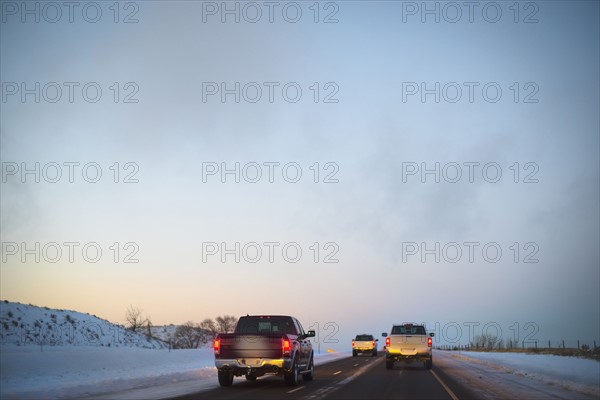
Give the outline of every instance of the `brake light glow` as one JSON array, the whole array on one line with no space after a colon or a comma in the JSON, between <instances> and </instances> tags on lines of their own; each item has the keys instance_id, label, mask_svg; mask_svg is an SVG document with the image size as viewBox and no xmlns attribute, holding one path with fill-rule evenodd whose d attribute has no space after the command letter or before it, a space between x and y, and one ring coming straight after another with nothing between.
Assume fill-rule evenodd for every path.
<instances>
[{"instance_id":1,"label":"brake light glow","mask_svg":"<svg viewBox=\"0 0 600 400\"><path fill-rule=\"evenodd\" d=\"M390 346L390 337L387 337L386 340L386 347Z\"/></svg>"},{"instance_id":2,"label":"brake light glow","mask_svg":"<svg viewBox=\"0 0 600 400\"><path fill-rule=\"evenodd\" d=\"M432 338L430 337L428 337L427 341L428 347L431 347L432 345Z\"/></svg>"},{"instance_id":3,"label":"brake light glow","mask_svg":"<svg viewBox=\"0 0 600 400\"><path fill-rule=\"evenodd\" d=\"M291 348L289 339L283 339L282 342L282 349L283 353L289 353Z\"/></svg>"},{"instance_id":4,"label":"brake light glow","mask_svg":"<svg viewBox=\"0 0 600 400\"><path fill-rule=\"evenodd\" d=\"M355 341L353 339L352 341L352 347L356 346L355 345Z\"/></svg>"},{"instance_id":5,"label":"brake light glow","mask_svg":"<svg viewBox=\"0 0 600 400\"><path fill-rule=\"evenodd\" d=\"M220 341L219 339L215 339L213 345L215 355L220 353Z\"/></svg>"}]
</instances>

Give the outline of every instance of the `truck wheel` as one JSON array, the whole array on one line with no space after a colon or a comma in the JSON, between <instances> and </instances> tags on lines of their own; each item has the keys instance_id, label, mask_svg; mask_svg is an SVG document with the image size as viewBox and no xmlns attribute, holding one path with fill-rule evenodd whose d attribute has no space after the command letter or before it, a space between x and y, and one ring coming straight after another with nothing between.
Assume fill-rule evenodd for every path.
<instances>
[{"instance_id":1,"label":"truck wheel","mask_svg":"<svg viewBox=\"0 0 600 400\"><path fill-rule=\"evenodd\" d=\"M311 371L309 372L307 372L302 375L304 381L312 381L314 377L314 364L312 356L307 371Z\"/></svg>"},{"instance_id":2,"label":"truck wheel","mask_svg":"<svg viewBox=\"0 0 600 400\"><path fill-rule=\"evenodd\" d=\"M425 362L425 368L428 369L432 369L432 359L430 359Z\"/></svg>"},{"instance_id":3,"label":"truck wheel","mask_svg":"<svg viewBox=\"0 0 600 400\"><path fill-rule=\"evenodd\" d=\"M218 379L220 386L224 387L228 387L232 385L233 381L233 373L226 371L219 370L218 373Z\"/></svg>"},{"instance_id":4,"label":"truck wheel","mask_svg":"<svg viewBox=\"0 0 600 400\"><path fill-rule=\"evenodd\" d=\"M355 351L352 352L353 357L356 357L357 356L357 352Z\"/></svg>"},{"instance_id":5,"label":"truck wheel","mask_svg":"<svg viewBox=\"0 0 600 400\"><path fill-rule=\"evenodd\" d=\"M286 385L289 386L296 386L298 383L298 368L297 363L298 362L294 361L291 371L285 373L284 376L284 380Z\"/></svg>"},{"instance_id":6,"label":"truck wheel","mask_svg":"<svg viewBox=\"0 0 600 400\"><path fill-rule=\"evenodd\" d=\"M373 351L372 355L373 357L377 357L377 350Z\"/></svg>"},{"instance_id":7,"label":"truck wheel","mask_svg":"<svg viewBox=\"0 0 600 400\"><path fill-rule=\"evenodd\" d=\"M386 360L386 369L390 370L393 369L394 361L392 360Z\"/></svg>"}]
</instances>

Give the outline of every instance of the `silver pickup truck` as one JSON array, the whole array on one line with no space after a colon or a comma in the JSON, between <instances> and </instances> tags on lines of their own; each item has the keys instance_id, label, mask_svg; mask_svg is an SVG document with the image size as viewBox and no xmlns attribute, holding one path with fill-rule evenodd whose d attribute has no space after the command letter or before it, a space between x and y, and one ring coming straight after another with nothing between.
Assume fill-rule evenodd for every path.
<instances>
[{"instance_id":1,"label":"silver pickup truck","mask_svg":"<svg viewBox=\"0 0 600 400\"><path fill-rule=\"evenodd\" d=\"M433 332L427 335L425 325L419 324L406 323L393 326L389 336L385 332L381 335L386 338L386 369L393 369L394 362L401 361L405 362L420 361L424 363L425 368L432 369L432 342Z\"/></svg>"},{"instance_id":2,"label":"silver pickup truck","mask_svg":"<svg viewBox=\"0 0 600 400\"><path fill-rule=\"evenodd\" d=\"M289 316L267 315L260 316L246 316L239 319L234 333L226 334L219 334L214 341L215 365L218 371L218 378L220 386L232 386L234 376L242 376L251 381L266 374L272 374L284 377L286 385L291 386L297 385L300 374L305 381L312 380L314 375L314 363L312 345L309 338L316 336L314 331L305 332L297 319Z\"/></svg>"}]
</instances>

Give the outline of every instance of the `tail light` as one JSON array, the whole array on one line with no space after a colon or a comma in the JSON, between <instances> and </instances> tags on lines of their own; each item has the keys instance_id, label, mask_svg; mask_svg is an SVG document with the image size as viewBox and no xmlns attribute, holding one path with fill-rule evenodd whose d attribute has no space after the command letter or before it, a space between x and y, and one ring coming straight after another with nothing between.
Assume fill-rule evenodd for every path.
<instances>
[{"instance_id":1,"label":"tail light","mask_svg":"<svg viewBox=\"0 0 600 400\"><path fill-rule=\"evenodd\" d=\"M215 355L220 353L220 341L219 339L215 339L213 345Z\"/></svg>"},{"instance_id":2,"label":"tail light","mask_svg":"<svg viewBox=\"0 0 600 400\"><path fill-rule=\"evenodd\" d=\"M375 341L373 341L372 344L373 347L377 346L376 345Z\"/></svg>"},{"instance_id":3,"label":"tail light","mask_svg":"<svg viewBox=\"0 0 600 400\"><path fill-rule=\"evenodd\" d=\"M282 339L282 350L284 354L290 352L291 348L289 339Z\"/></svg>"},{"instance_id":4,"label":"tail light","mask_svg":"<svg viewBox=\"0 0 600 400\"><path fill-rule=\"evenodd\" d=\"M352 347L356 346L355 345L355 340L352 340Z\"/></svg>"},{"instance_id":5,"label":"tail light","mask_svg":"<svg viewBox=\"0 0 600 400\"><path fill-rule=\"evenodd\" d=\"M430 337L428 337L427 341L428 347L431 347L432 345L432 338Z\"/></svg>"},{"instance_id":6,"label":"tail light","mask_svg":"<svg viewBox=\"0 0 600 400\"><path fill-rule=\"evenodd\" d=\"M387 337L386 340L386 347L389 347L390 345L390 337Z\"/></svg>"}]
</instances>

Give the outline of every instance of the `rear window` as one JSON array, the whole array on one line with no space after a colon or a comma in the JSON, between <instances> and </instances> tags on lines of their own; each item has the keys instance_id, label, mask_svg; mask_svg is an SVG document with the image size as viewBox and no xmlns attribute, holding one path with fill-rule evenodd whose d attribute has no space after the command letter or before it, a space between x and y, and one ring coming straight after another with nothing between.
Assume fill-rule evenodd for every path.
<instances>
[{"instance_id":1,"label":"rear window","mask_svg":"<svg viewBox=\"0 0 600 400\"><path fill-rule=\"evenodd\" d=\"M241 317L236 328L236 333L247 334L290 334L297 335L296 329L291 318L279 317L270 318L264 317Z\"/></svg>"},{"instance_id":2,"label":"rear window","mask_svg":"<svg viewBox=\"0 0 600 400\"><path fill-rule=\"evenodd\" d=\"M402 325L398 326L393 326L391 334L394 335L425 335L426 333L424 326L418 325Z\"/></svg>"},{"instance_id":3,"label":"rear window","mask_svg":"<svg viewBox=\"0 0 600 400\"><path fill-rule=\"evenodd\" d=\"M371 335L357 335L355 340L358 341L371 341L373 340L373 336Z\"/></svg>"}]
</instances>

